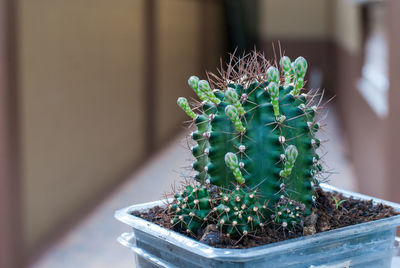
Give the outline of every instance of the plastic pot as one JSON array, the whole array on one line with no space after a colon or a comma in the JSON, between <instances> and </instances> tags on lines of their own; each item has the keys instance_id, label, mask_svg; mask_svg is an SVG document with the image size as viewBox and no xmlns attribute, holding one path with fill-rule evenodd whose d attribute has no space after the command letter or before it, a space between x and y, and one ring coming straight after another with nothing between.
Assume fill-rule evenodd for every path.
<instances>
[{"instance_id":1,"label":"plastic pot","mask_svg":"<svg viewBox=\"0 0 400 268\"><path fill-rule=\"evenodd\" d=\"M195 240L132 215L133 211L145 211L155 206L161 206L166 203L162 200L149 203L135 205L116 211L115 216L118 220L127 224L133 228L133 233L123 233L118 239L121 244L130 248L135 254L137 267L271 267L328 267L332 268L351 267L391 267L391 260L398 248L399 239L395 242L396 227L400 225L400 215L365 223L355 225L279 242L246 249L228 249L216 248L199 242ZM400 205L364 195L342 190L322 183L322 187L325 191L338 192L347 197L351 196L363 200L371 200L375 203L382 203L393 207L396 211L400 211Z\"/></svg>"}]
</instances>

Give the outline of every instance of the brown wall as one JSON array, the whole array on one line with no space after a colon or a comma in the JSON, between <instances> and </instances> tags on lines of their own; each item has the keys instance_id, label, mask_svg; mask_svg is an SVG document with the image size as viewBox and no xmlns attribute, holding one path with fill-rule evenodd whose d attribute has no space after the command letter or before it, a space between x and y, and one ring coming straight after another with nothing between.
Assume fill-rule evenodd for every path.
<instances>
[{"instance_id":1,"label":"brown wall","mask_svg":"<svg viewBox=\"0 0 400 268\"><path fill-rule=\"evenodd\" d=\"M143 1L62 1L40 0L40 1L20 1L20 26L19 30L21 75L20 82L22 147L23 163L24 229L27 249L32 250L72 217L118 181L126 177L143 157L143 93L142 56L143 42L142 11Z\"/></svg>"},{"instance_id":2,"label":"brown wall","mask_svg":"<svg viewBox=\"0 0 400 268\"><path fill-rule=\"evenodd\" d=\"M154 94L153 108L156 114L156 119L154 128L155 134L155 147L159 148L174 135L182 125L182 121L187 120L186 116L176 104L177 96L195 96L187 84L188 78L192 75L196 75L205 80L205 69L210 69L219 64L219 57L225 53L224 44L225 36L223 30L223 8L222 1L168 0L157 0L156 5L156 53L157 57L155 74L156 82Z\"/></svg>"},{"instance_id":3,"label":"brown wall","mask_svg":"<svg viewBox=\"0 0 400 268\"><path fill-rule=\"evenodd\" d=\"M189 76L195 74L199 73L198 53L201 46L201 39L198 35L200 11L201 5L199 1L188 1L174 0L166 1L160 0L156 2L157 25L156 26L157 54L156 81L156 88L153 105L156 112L155 131L156 148L162 146L171 136L175 134L181 123L186 117L176 105L176 101L177 95L182 96L190 95L191 91L186 82ZM173 89L174 94L171 94L171 89Z\"/></svg>"},{"instance_id":4,"label":"brown wall","mask_svg":"<svg viewBox=\"0 0 400 268\"><path fill-rule=\"evenodd\" d=\"M259 9L260 24L259 31L262 39L279 40L324 40L330 36L330 17L328 11L329 0L298 0L294 1L290 0L260 0L260 11Z\"/></svg>"}]
</instances>

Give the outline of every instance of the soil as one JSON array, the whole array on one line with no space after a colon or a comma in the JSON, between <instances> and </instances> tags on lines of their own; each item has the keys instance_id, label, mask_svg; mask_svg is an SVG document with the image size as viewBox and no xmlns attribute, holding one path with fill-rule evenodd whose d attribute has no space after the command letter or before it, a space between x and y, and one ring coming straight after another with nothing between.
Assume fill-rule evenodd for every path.
<instances>
[{"instance_id":1,"label":"soil","mask_svg":"<svg viewBox=\"0 0 400 268\"><path fill-rule=\"evenodd\" d=\"M203 228L195 239L218 248L248 248L313 234L356 224L372 221L389 217L399 215L392 207L380 204L375 205L370 201L364 201L352 198L347 198L338 193L325 192L321 189L317 189L317 199L311 215L304 219L303 227L296 231L280 228L277 229L266 227L261 234L244 236L236 239L227 237L216 228L216 226L211 224ZM132 214L169 229L173 229L187 236L187 233L172 227L170 221L171 219L167 212L165 207L156 206L145 213L135 212Z\"/></svg>"}]
</instances>

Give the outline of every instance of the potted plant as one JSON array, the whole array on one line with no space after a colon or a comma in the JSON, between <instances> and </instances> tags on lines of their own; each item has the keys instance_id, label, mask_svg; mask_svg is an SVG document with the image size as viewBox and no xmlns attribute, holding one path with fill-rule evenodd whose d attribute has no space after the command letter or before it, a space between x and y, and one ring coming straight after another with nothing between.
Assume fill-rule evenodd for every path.
<instances>
[{"instance_id":1,"label":"potted plant","mask_svg":"<svg viewBox=\"0 0 400 268\"><path fill-rule=\"evenodd\" d=\"M178 98L178 104L192 120L195 131L190 134L194 144L191 149L194 159L192 167L196 172L192 182L187 183L169 199L129 207L116 212L117 219L133 227L134 232L121 235L118 241L135 251L137 264L141 267L390 267L396 228L400 223L400 205L358 194L348 192L320 183L323 172L322 162L317 152L320 142L316 135L320 127L317 121L320 99L318 91L302 92L307 68L307 61L301 56L293 62L285 56L280 59L279 69L268 62L263 55L255 51L241 58L233 56L226 69L221 69L218 75L208 74L209 82L193 76L187 81L200 100L190 106L186 98Z\"/></svg>"}]
</instances>

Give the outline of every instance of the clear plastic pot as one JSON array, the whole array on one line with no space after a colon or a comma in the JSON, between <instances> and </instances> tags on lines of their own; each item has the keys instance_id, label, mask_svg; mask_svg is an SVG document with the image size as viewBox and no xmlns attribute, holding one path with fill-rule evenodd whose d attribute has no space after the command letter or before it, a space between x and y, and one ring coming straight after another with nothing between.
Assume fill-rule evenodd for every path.
<instances>
[{"instance_id":1,"label":"clear plastic pot","mask_svg":"<svg viewBox=\"0 0 400 268\"><path fill-rule=\"evenodd\" d=\"M115 217L133 228L133 233L123 233L118 239L120 243L130 248L136 256L136 267L276 267L324 267L328 268L355 267L391 267L391 259L400 245L395 245L396 227L400 225L400 215L375 221L354 225L309 236L301 237L284 241L246 249L229 249L215 248L199 242L195 240L132 215L132 211L145 211L154 206L162 206L165 202L159 201L131 206L117 211ZM321 185L325 191L339 192L348 197L352 196L364 200L371 200L375 203L383 203L391 206L400 212L400 205L371 197L338 189L328 185Z\"/></svg>"}]
</instances>

